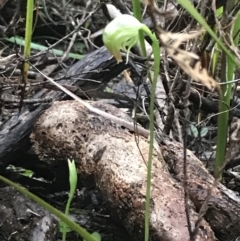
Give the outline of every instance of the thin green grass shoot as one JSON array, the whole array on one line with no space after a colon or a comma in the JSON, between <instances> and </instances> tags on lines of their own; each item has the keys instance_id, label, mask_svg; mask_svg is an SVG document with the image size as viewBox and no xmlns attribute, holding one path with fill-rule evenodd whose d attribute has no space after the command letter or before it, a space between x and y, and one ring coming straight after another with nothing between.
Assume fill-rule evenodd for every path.
<instances>
[{"instance_id":1,"label":"thin green grass shoot","mask_svg":"<svg viewBox=\"0 0 240 241\"><path fill-rule=\"evenodd\" d=\"M25 37L24 54L24 58L27 59L29 58L31 49L32 30L33 26L33 18L34 4L34 0L28 0L27 3L27 7L26 24ZM23 72L23 76L25 82L27 79L28 72L29 68L29 64L26 60L24 63Z\"/></svg>"},{"instance_id":2,"label":"thin green grass shoot","mask_svg":"<svg viewBox=\"0 0 240 241\"><path fill-rule=\"evenodd\" d=\"M77 181L77 172L75 164L75 162L68 159L69 175L69 179L70 189L69 196L65 210L65 215L67 216L69 215L69 211L72 199L73 199L75 191L76 191ZM70 230L66 223L61 221L60 222L60 228L62 225L62 241L66 241L66 235L69 230Z\"/></svg>"},{"instance_id":3,"label":"thin green grass shoot","mask_svg":"<svg viewBox=\"0 0 240 241\"><path fill-rule=\"evenodd\" d=\"M25 46L25 42L24 39L18 36L14 36L16 37L7 38L6 40L12 43L13 43L17 44L21 46ZM47 51L48 49L48 47L38 44L31 42L30 47L30 48L35 50L38 51ZM70 58L81 60L85 55L82 55L73 53L69 53L68 56ZM64 51L57 49L50 49L49 52L52 52L54 55L61 56L64 54Z\"/></svg>"}]
</instances>

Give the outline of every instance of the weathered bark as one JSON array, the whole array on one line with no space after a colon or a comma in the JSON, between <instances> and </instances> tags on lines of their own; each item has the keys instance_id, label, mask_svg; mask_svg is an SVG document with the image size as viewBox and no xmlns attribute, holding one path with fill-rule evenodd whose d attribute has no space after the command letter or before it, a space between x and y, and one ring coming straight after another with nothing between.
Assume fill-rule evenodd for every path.
<instances>
[{"instance_id":1,"label":"weathered bark","mask_svg":"<svg viewBox=\"0 0 240 241\"><path fill-rule=\"evenodd\" d=\"M67 101L65 102L57 102L42 115L38 121L31 136L35 149L41 158L49 162L59 161L61 160L65 161L69 158L73 158L76 162L77 167L80 175L93 175L95 180L96 185L101 191L103 198L108 202L114 216L119 218L131 234L138 240L143 240L146 184L148 151L149 145L147 140L139 136L136 143L135 136L126 129L109 120L90 112L82 105L74 101ZM189 234L186 219L184 200L184 194L181 185L172 178L163 159L159 158L158 154L154 151L153 158L150 226L151 240L159 241L162 240L170 241L189 240ZM203 219L198 232L197 240L215 240L214 235L210 227ZM122 112L112 106L95 103L94 106L117 116L123 116ZM198 218L198 214L194 211L194 205L189 201L191 227L193 227Z\"/></svg>"}]
</instances>

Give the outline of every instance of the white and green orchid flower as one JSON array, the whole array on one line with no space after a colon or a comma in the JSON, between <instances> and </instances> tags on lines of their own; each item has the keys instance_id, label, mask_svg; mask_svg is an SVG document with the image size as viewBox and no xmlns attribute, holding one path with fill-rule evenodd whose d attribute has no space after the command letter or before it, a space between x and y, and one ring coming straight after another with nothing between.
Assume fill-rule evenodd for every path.
<instances>
[{"instance_id":1,"label":"white and green orchid flower","mask_svg":"<svg viewBox=\"0 0 240 241\"><path fill-rule=\"evenodd\" d=\"M127 58L126 62L128 62L128 58L129 54L131 48L137 44L139 40L139 30L141 30L147 34L148 35L152 35L151 31L149 30L147 26L138 21L135 17L125 14L123 14L118 16L109 23L105 28L103 34L103 40L104 44L112 55L116 58L117 62L121 62L122 60L120 50L122 50L127 53Z\"/></svg>"},{"instance_id":2,"label":"white and green orchid flower","mask_svg":"<svg viewBox=\"0 0 240 241\"><path fill-rule=\"evenodd\" d=\"M148 75L152 81L150 107L150 123L149 127L150 131L150 137L148 161L147 184L146 199L145 222L145 241L149 240L149 222L150 204L151 182L152 158L153 154L154 138L154 109L155 95L158 77L160 65L160 49L158 41L154 33L152 33L148 27L140 22L134 17L130 15L123 14L118 16L107 25L104 30L103 35L103 40L104 44L112 55L116 58L117 62L122 62L121 49L127 53L127 57L126 61L128 61L129 52L132 47L138 43L139 39L139 31L141 31L150 37L152 41L152 46L154 57L154 74L152 79L151 74ZM140 37L142 52L144 53L143 49L144 45L144 41L142 33ZM140 9L140 6L138 1L133 1L133 4Z\"/></svg>"}]
</instances>

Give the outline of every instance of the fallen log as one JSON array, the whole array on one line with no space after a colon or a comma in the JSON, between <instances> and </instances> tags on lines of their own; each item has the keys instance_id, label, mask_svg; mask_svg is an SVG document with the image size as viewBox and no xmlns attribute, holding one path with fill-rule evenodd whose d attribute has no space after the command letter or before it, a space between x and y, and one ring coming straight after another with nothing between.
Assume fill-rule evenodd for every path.
<instances>
[{"instance_id":1,"label":"fallen log","mask_svg":"<svg viewBox=\"0 0 240 241\"><path fill-rule=\"evenodd\" d=\"M101 192L104 199L109 205L112 215L116 218L120 219L123 224L136 240L144 240L144 219L146 184L148 151L149 145L147 140L139 135L136 139L134 134L110 120L91 112L78 102L74 101L67 101L63 102L56 102L40 117L35 126L31 136L35 150L42 160L52 163L61 161L65 161L69 158L74 158L80 176L93 176L95 183ZM181 185L171 176L163 159L159 157L156 151L154 151L153 158L152 181L152 186L150 222L150 232L151 240L158 241L162 240L171 241L190 240L186 216L184 202L184 194ZM215 240L214 234L207 222L203 219L197 233L196 240ZM93 106L122 118L123 114L120 110L108 105L94 102ZM195 224L198 219L198 215L192 202L189 201L190 218L191 228L194 228Z\"/></svg>"}]
</instances>

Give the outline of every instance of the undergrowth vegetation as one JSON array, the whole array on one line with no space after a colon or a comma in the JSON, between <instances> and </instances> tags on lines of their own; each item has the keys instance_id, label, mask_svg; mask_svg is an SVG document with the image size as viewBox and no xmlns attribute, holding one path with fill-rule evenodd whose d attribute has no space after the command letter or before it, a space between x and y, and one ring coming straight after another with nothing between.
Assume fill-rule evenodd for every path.
<instances>
[{"instance_id":1,"label":"undergrowth vegetation","mask_svg":"<svg viewBox=\"0 0 240 241\"><path fill-rule=\"evenodd\" d=\"M188 105L188 98L192 92L196 91L200 101L208 95L218 101L217 122L217 129L216 152L214 164L214 177L221 182L223 175L223 171L226 164L227 147L230 119L230 110L234 107L231 102L234 92L234 81L239 74L239 52L238 48L240 24L239 7L240 2L236 0L226 1L226 5L218 8L213 4L209 4L208 8L200 1L198 5L193 5L190 0L178 0L179 6L178 13L185 11L192 24L179 32L169 31L167 27L157 21L156 16L168 17L174 15L173 10L165 8L159 8L155 1L147 0L141 2L137 0L132 0L133 16L121 14L107 24L103 31L103 43L118 62L123 61L122 56L123 51L127 55L126 60L127 64L132 49L137 48L142 57L146 60L144 64L148 72L148 82L151 86L150 91L151 92L148 113L150 137L149 142L149 157L147 161L148 172L146 178L147 182L145 216L145 241L149 241L149 223L151 192L152 157L156 142L155 139L160 131L156 119L157 95L156 97L157 84L166 68L166 59L170 58L177 66L176 77L168 89L169 101L166 106L170 111L172 107L173 112L168 111L166 119L177 125L178 141L182 142L185 149L191 147L191 143L187 140L187 136L201 139L210 134L211 130L204 122L208 123L210 117L203 116L200 112L195 119L186 109ZM64 232L62 240L66 240L66 233L67 227L77 232L87 241L97 241L102 239L98 233L90 234L68 217L71 200L76 188L77 176L75 166L69 160L71 187L68 203L64 214L17 184L0 176L1 180L12 186L57 216L62 222ZM26 31L24 43L24 83L27 84L27 77L29 69L29 60L31 54L33 22L34 0L28 0L26 19ZM177 120L172 114L175 110L176 98L180 103L183 109L182 120ZM154 26L150 29L142 21L146 8ZM173 98L173 91L180 83L184 88L182 99L178 96ZM68 57L79 59L83 58L82 54L69 53ZM210 11L209 16L214 19L214 24L205 17L205 11ZM174 128L164 129L164 135L169 135ZM145 48L151 43L150 52ZM164 72L166 78L170 78L168 73ZM180 122L184 128L179 131ZM65 87L61 87L64 92L68 93ZM54 53L59 54L56 48ZM12 37L8 41L14 41ZM54 80L49 81L54 84Z\"/></svg>"}]
</instances>

